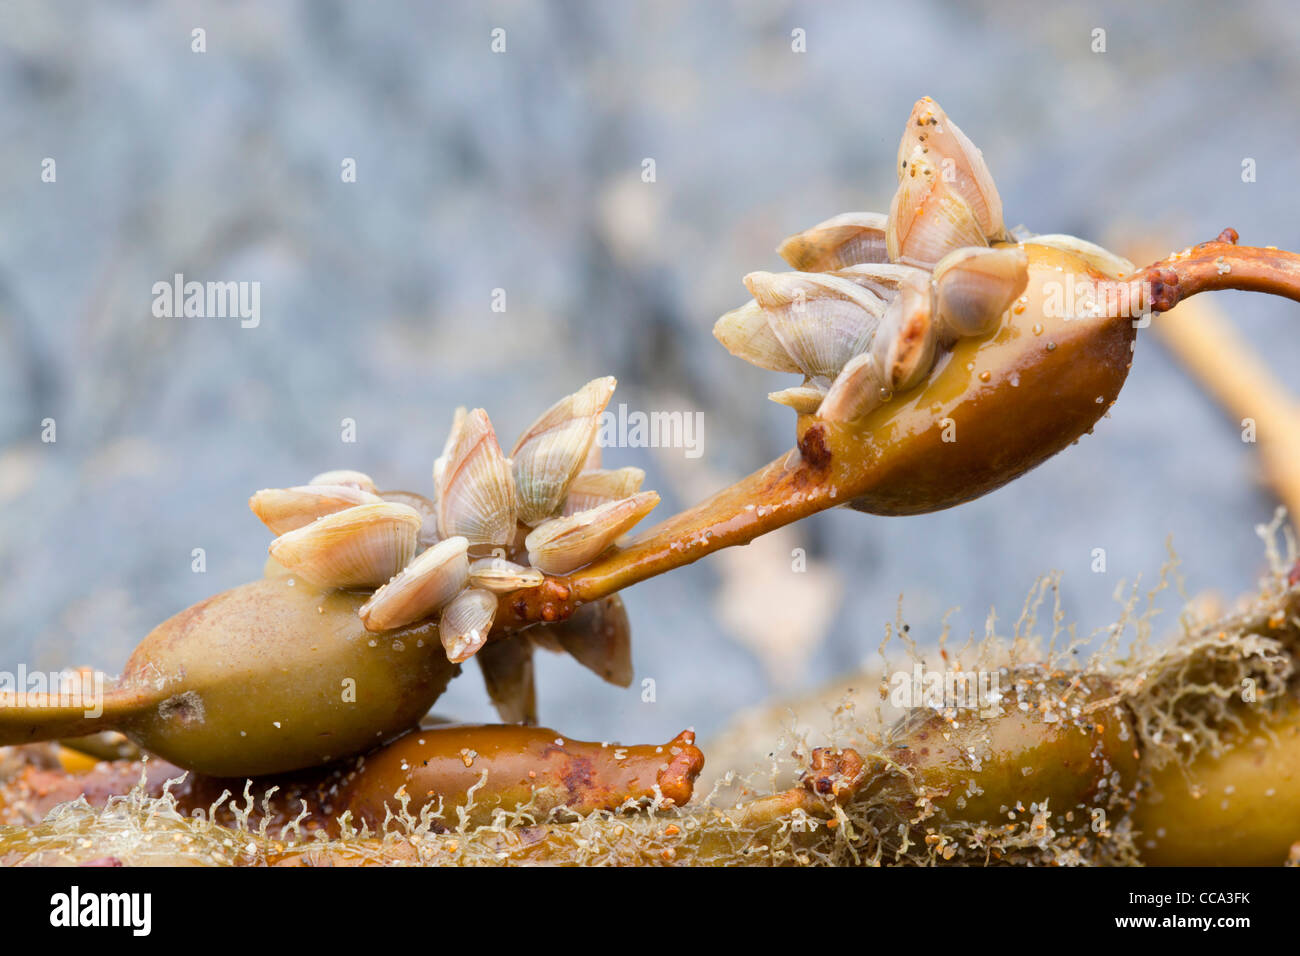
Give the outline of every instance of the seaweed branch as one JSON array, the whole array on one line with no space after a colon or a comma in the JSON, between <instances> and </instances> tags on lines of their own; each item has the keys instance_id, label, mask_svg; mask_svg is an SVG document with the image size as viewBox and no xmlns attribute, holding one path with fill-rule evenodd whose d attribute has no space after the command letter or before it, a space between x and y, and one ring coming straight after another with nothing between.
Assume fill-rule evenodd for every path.
<instances>
[{"instance_id":1,"label":"seaweed branch","mask_svg":"<svg viewBox=\"0 0 1300 956\"><path fill-rule=\"evenodd\" d=\"M580 604L597 600L636 583L694 562L722 548L746 544L754 538L827 508L847 504L874 484L869 456L855 455L852 469L827 467L832 454L827 442L842 429L802 415L797 447L745 478L633 539L570 575L549 577L544 587L517 592L505 601L493 629L495 637L534 623L566 617ZM1138 270L1126 281L1149 284L1148 299L1154 312L1166 312L1182 301L1201 292L1229 289L1264 292L1300 301L1300 254L1272 248L1236 246L1237 232L1228 227L1216 239L1183 250ZM1107 315L1102 320L1124 320L1125 316Z\"/></svg>"}]
</instances>

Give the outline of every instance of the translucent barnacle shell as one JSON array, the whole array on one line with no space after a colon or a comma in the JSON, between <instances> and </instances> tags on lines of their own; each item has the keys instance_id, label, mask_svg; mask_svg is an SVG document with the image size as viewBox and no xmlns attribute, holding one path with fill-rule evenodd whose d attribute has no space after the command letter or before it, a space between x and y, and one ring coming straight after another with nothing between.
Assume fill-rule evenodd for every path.
<instances>
[{"instance_id":1,"label":"translucent barnacle shell","mask_svg":"<svg viewBox=\"0 0 1300 956\"><path fill-rule=\"evenodd\" d=\"M840 269L832 274L838 277L854 282L871 291L887 302L891 300L903 283L925 281L928 277L926 270L897 263L860 263Z\"/></svg>"},{"instance_id":2,"label":"translucent barnacle shell","mask_svg":"<svg viewBox=\"0 0 1300 956\"><path fill-rule=\"evenodd\" d=\"M516 523L515 488L510 466L502 454L487 413L481 409L474 409L457 422L441 468L434 466L438 481L438 526L442 537L463 536L473 545L505 545L513 539Z\"/></svg>"},{"instance_id":3,"label":"translucent barnacle shell","mask_svg":"<svg viewBox=\"0 0 1300 956\"><path fill-rule=\"evenodd\" d=\"M937 264L934 273L935 308L945 334L953 338L983 335L996 327L1011 304L1024 290L1028 281L1028 258L1019 245L993 249L969 248L952 252Z\"/></svg>"},{"instance_id":4,"label":"translucent barnacle shell","mask_svg":"<svg viewBox=\"0 0 1300 956\"><path fill-rule=\"evenodd\" d=\"M352 470L333 470L318 474L310 480L309 485L329 485L353 487L373 494L377 493L376 485L371 477L363 472Z\"/></svg>"},{"instance_id":5,"label":"translucent barnacle shell","mask_svg":"<svg viewBox=\"0 0 1300 956\"><path fill-rule=\"evenodd\" d=\"M518 519L532 527L555 514L565 499L570 483L582 469L596 438L600 417L613 393L616 383L612 376L591 381L581 389L559 401L533 423L518 440L511 454L518 505Z\"/></svg>"},{"instance_id":6,"label":"translucent barnacle shell","mask_svg":"<svg viewBox=\"0 0 1300 956\"><path fill-rule=\"evenodd\" d=\"M773 332L766 312L757 302L752 301L723 315L715 324L713 334L730 353L757 367L778 372L799 372L800 368Z\"/></svg>"},{"instance_id":7,"label":"translucent barnacle shell","mask_svg":"<svg viewBox=\"0 0 1300 956\"><path fill-rule=\"evenodd\" d=\"M403 626L429 617L454 598L466 585L470 573L467 555L468 541L464 537L456 536L439 542L422 553L399 571L393 578L377 590L358 612L368 630L381 631Z\"/></svg>"},{"instance_id":8,"label":"translucent barnacle shell","mask_svg":"<svg viewBox=\"0 0 1300 956\"><path fill-rule=\"evenodd\" d=\"M949 252L962 247L988 245L988 240L974 212L952 183L946 181L940 171L917 148L908 160L890 208L887 242L890 259L904 264L930 269Z\"/></svg>"},{"instance_id":9,"label":"translucent barnacle shell","mask_svg":"<svg viewBox=\"0 0 1300 956\"><path fill-rule=\"evenodd\" d=\"M536 569L518 564L499 557L486 557L472 561L469 566L468 579L471 585L497 593L508 593L512 591L538 587L544 582L544 574Z\"/></svg>"},{"instance_id":10,"label":"translucent barnacle shell","mask_svg":"<svg viewBox=\"0 0 1300 956\"><path fill-rule=\"evenodd\" d=\"M910 176L917 161L923 162L938 172L940 180L950 186L951 190L971 212L982 235L989 240L1005 239L1002 204L992 176L981 152L931 97L923 97L915 104L907 122L898 150L898 172L900 183Z\"/></svg>"},{"instance_id":11,"label":"translucent barnacle shell","mask_svg":"<svg viewBox=\"0 0 1300 956\"><path fill-rule=\"evenodd\" d=\"M871 212L855 212L837 215L786 239L778 249L778 253L793 269L804 272L831 272L854 264L887 261L887 248L885 238L887 216Z\"/></svg>"},{"instance_id":12,"label":"translucent barnacle shell","mask_svg":"<svg viewBox=\"0 0 1300 956\"><path fill-rule=\"evenodd\" d=\"M659 500L658 494L652 491L638 493L627 498L606 503L589 510L546 521L533 530L525 540L530 564L548 574L565 574L590 562L655 507Z\"/></svg>"},{"instance_id":13,"label":"translucent barnacle shell","mask_svg":"<svg viewBox=\"0 0 1300 956\"><path fill-rule=\"evenodd\" d=\"M491 628L497 607L497 597L489 591L477 588L467 588L456 595L444 609L439 620L439 634L449 661L460 664L476 653L484 646Z\"/></svg>"},{"instance_id":14,"label":"translucent barnacle shell","mask_svg":"<svg viewBox=\"0 0 1300 956\"><path fill-rule=\"evenodd\" d=\"M323 517L310 524L277 537L270 545L270 555L288 571L321 588L378 587L396 575L413 558L421 522L420 515L408 506L386 502L360 505Z\"/></svg>"},{"instance_id":15,"label":"translucent barnacle shell","mask_svg":"<svg viewBox=\"0 0 1300 956\"><path fill-rule=\"evenodd\" d=\"M928 283L904 283L891 303L872 348L872 354L883 381L883 386L894 392L908 389L919 383L928 373L933 363L937 342L937 332L933 318L931 290Z\"/></svg>"},{"instance_id":16,"label":"translucent barnacle shell","mask_svg":"<svg viewBox=\"0 0 1300 956\"><path fill-rule=\"evenodd\" d=\"M772 332L798 370L810 378L833 379L846 362L868 346L885 309L883 299L853 282L826 274L753 272L745 277L745 284L760 307L766 312Z\"/></svg>"},{"instance_id":17,"label":"translucent barnacle shell","mask_svg":"<svg viewBox=\"0 0 1300 956\"><path fill-rule=\"evenodd\" d=\"M816 410L819 416L830 421L849 421L861 417L884 402L890 392L880 368L870 351L857 356L848 363L837 378Z\"/></svg>"},{"instance_id":18,"label":"translucent barnacle shell","mask_svg":"<svg viewBox=\"0 0 1300 956\"><path fill-rule=\"evenodd\" d=\"M382 500L372 493L353 486L315 484L284 489L264 489L255 493L249 500L250 508L274 534L279 535L298 529L322 517L357 505L377 502Z\"/></svg>"},{"instance_id":19,"label":"translucent barnacle shell","mask_svg":"<svg viewBox=\"0 0 1300 956\"><path fill-rule=\"evenodd\" d=\"M381 491L378 496L384 500L408 505L421 514L423 521L418 541L420 548L429 548L439 540L436 503L428 498L415 492L399 490Z\"/></svg>"},{"instance_id":20,"label":"translucent barnacle shell","mask_svg":"<svg viewBox=\"0 0 1300 956\"><path fill-rule=\"evenodd\" d=\"M822 403L827 393L825 389L813 384L806 384L768 393L768 399L776 403L787 406L802 414L815 412Z\"/></svg>"},{"instance_id":21,"label":"translucent barnacle shell","mask_svg":"<svg viewBox=\"0 0 1300 956\"><path fill-rule=\"evenodd\" d=\"M606 502L628 497L639 491L646 474L641 468L626 467L618 469L603 469L597 468L580 472L570 484L563 508L563 515L570 515L580 511L588 510Z\"/></svg>"}]
</instances>

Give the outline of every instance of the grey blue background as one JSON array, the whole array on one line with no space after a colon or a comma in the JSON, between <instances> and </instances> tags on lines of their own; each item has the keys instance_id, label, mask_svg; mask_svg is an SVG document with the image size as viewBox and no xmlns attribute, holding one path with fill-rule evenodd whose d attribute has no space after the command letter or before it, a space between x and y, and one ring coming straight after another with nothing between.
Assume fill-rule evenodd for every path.
<instances>
[{"instance_id":1,"label":"grey blue background","mask_svg":"<svg viewBox=\"0 0 1300 956\"><path fill-rule=\"evenodd\" d=\"M1074 233L1125 250L1142 241L1176 249L1235 225L1246 242L1299 248L1300 20L1291 3L900 3L78 3L34 1L0 5L0 669L92 664L115 672L147 629L195 600L259 575L269 535L245 506L252 490L300 482L326 467L362 467L386 486L424 490L455 405L486 406L506 442L550 402L598 374L619 376L617 403L705 412L704 457L616 448L606 462L645 467L665 516L789 447L794 416L763 398L788 380L732 360L709 334L715 317L745 300L742 274L781 266L772 249L786 235L846 209L888 209L897 139L913 100L930 93L984 150L1012 225ZM738 709L838 677L872 657L900 592L913 635L926 642L949 607L957 633L981 627L989 606L1012 619L1039 573L1064 571L1064 612L1085 634L1114 620L1116 583L1157 573L1172 535L1190 592L1247 590L1264 567L1254 528L1276 505L1256 484L1250 445L1149 336L1118 405L1092 436L1010 487L946 514L886 520L835 510L791 531L825 581L824 620L781 667L751 649L718 614L722 563L714 558L632 590L637 676L656 680L656 702L607 686L569 660L545 657L539 670L542 720L576 737L663 739L687 725L714 732ZM245 331L232 319L155 319L150 287L179 271L191 279L261 281L262 325ZM1296 304L1230 293L1219 300L1284 377L1300 357ZM780 608L789 555L755 555L753 601ZM468 720L491 717L472 664L437 709ZM1089 571L1094 547L1108 549L1107 574ZM342 418L357 420L357 443L340 443ZM57 419L57 444L39 442L45 417ZM356 158L358 182L339 181L343 158ZM206 29L207 53L190 52L192 28ZM57 160L57 184L40 181L43 158ZM1242 158L1256 159L1258 182L1241 182ZM190 571L194 547L206 548L207 573ZM491 53L490 32L505 29L507 53ZM496 287L507 289L507 312L489 309ZM793 29L806 30L807 53L791 52ZM1093 29L1106 29L1106 53L1091 51ZM640 181L644 158L655 159L657 182Z\"/></svg>"}]
</instances>

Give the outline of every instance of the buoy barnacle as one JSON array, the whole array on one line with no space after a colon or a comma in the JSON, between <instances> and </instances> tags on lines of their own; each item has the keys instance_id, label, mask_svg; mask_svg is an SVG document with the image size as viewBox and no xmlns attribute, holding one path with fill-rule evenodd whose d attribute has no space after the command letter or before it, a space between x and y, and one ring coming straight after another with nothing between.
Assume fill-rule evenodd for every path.
<instances>
[{"instance_id":1,"label":"buoy barnacle","mask_svg":"<svg viewBox=\"0 0 1300 956\"><path fill-rule=\"evenodd\" d=\"M991 335L1028 284L1030 263L1023 244L1041 245L1132 272L1132 266L1092 244L1066 236L1027 237L1023 242L1012 241L1002 222L1002 204L981 152L929 97L916 102L899 147L898 185L888 216L867 212L841 214L786 239L777 250L797 272L784 273L755 272L744 278L754 301L721 317L713 333L734 355L765 369L803 374L803 384L772 393L772 400L831 421L855 420L926 381L941 355L960 339Z\"/></svg>"},{"instance_id":2,"label":"buoy barnacle","mask_svg":"<svg viewBox=\"0 0 1300 956\"><path fill-rule=\"evenodd\" d=\"M209 598L161 623L135 648L119 680L107 687L98 714L58 705L45 694L0 696L0 744L75 736L111 728L119 730L146 750L188 769L216 776L261 775L323 765L383 744L418 724L468 658L477 657L489 696L504 722L537 722L532 656L535 646L568 654L606 680L624 687L631 683L630 628L621 600L614 594L575 601L561 576L594 559L658 503L657 494L639 490L645 474L634 468L602 470L597 436L600 418L616 382L602 377L556 403L527 430L506 459L484 410L457 411L449 439L433 467L434 498L407 491L380 491L369 477L356 471L328 471L297 487L257 491L249 506L275 534L263 578Z\"/></svg>"},{"instance_id":3,"label":"buoy barnacle","mask_svg":"<svg viewBox=\"0 0 1300 956\"><path fill-rule=\"evenodd\" d=\"M1012 235L1004 226L1001 199L980 151L928 96L915 103L898 152L898 184L888 213L843 213L785 240L777 250L797 272L754 272L744 278L753 301L720 317L714 335L731 353L761 368L802 375L802 382L768 396L799 413L799 446L812 427L820 428L818 447L846 470L830 476L862 511L911 513L948 507L1002 485L1074 440L1108 409L1128 368L1132 323L1109 321L1064 323L1078 316L1046 316L1050 288L1074 275L1101 281L1134 272L1132 264L1085 240L1063 235ZM1019 417L1027 421L1018 429L1002 427ZM1070 368L1069 375L1048 375L1049 369Z\"/></svg>"},{"instance_id":4,"label":"buoy barnacle","mask_svg":"<svg viewBox=\"0 0 1300 956\"><path fill-rule=\"evenodd\" d=\"M365 628L376 633L434 618L449 662L459 664L478 654L488 641L500 602L516 592L541 588L549 575L564 575L592 561L659 503L657 493L639 490L645 474L637 468L603 469L597 435L601 416L616 386L614 378L598 378L556 403L523 432L507 459L484 409L457 409L449 436L433 467L434 498L411 492L379 492L370 478L355 472L349 486L338 485L340 472L328 472L302 487L259 491L249 504L277 536L268 550L280 569L320 588L356 588L373 590L358 612ZM481 656L479 661L499 709L517 718L532 690L527 681L497 679L495 667L521 668L518 654ZM609 645L607 661L580 654L578 658L604 676L617 673L624 684L631 678L617 663L627 656L626 647ZM558 650L567 645L548 636L545 621L509 639ZM626 616L613 632L623 644L627 642ZM500 687L510 687L515 699L502 699Z\"/></svg>"}]
</instances>

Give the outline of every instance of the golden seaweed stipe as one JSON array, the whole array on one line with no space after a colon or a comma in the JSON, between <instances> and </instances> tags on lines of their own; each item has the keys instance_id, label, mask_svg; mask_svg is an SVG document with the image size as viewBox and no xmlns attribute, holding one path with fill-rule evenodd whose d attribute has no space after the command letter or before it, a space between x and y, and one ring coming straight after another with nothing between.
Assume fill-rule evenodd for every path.
<instances>
[{"instance_id":1,"label":"golden seaweed stipe","mask_svg":"<svg viewBox=\"0 0 1300 956\"><path fill-rule=\"evenodd\" d=\"M1246 609L1191 625L1175 647L1120 662L1081 663L1027 640L989 640L963 663L986 678L978 707L910 705L893 725L852 730L836 745L799 747L800 770L788 787L753 788L721 810L693 793L705 761L689 729L661 745L622 746L573 740L537 726L534 650L560 651L620 688L634 682L624 588L835 506L881 516L917 515L957 506L1002 487L1089 434L1120 396L1140 331L1180 301L1207 289L1249 289L1300 299L1300 256L1236 245L1235 231L1142 268L1080 237L1007 228L1001 199L980 150L931 98L920 99L903 127L890 212L845 212L784 240L778 250L793 272L752 271L741 280L751 299L717 319L713 335L731 355L788 380L768 397L795 412L792 449L735 484L642 533L634 531L660 501L637 467L606 467L597 436L617 383L598 377L544 411L506 452L485 409L457 409L425 490L393 490L359 470L328 470L291 487L257 490L248 504L273 535L262 578L209 598L165 621L142 640L94 714L31 691L0 692L0 745L64 740L62 752L115 754L79 777L23 757L0 783L0 820L36 823L52 806L85 794L83 811L148 803L159 824L184 829L192 851L225 861L221 828L250 830L256 862L545 862L582 857L594 862L705 863L1058 862L1280 862L1300 833L1300 793L1292 789L1278 814L1271 767L1300 780L1300 737L1294 659L1300 644L1300 589L1289 558L1274 550L1269 574ZM430 724L427 712L472 658L503 725ZM1248 793L1220 840L1204 837L1208 809L1184 789L1186 767ZM1233 747L1267 737L1265 765ZM201 826L183 826L202 807Z\"/></svg>"}]
</instances>

